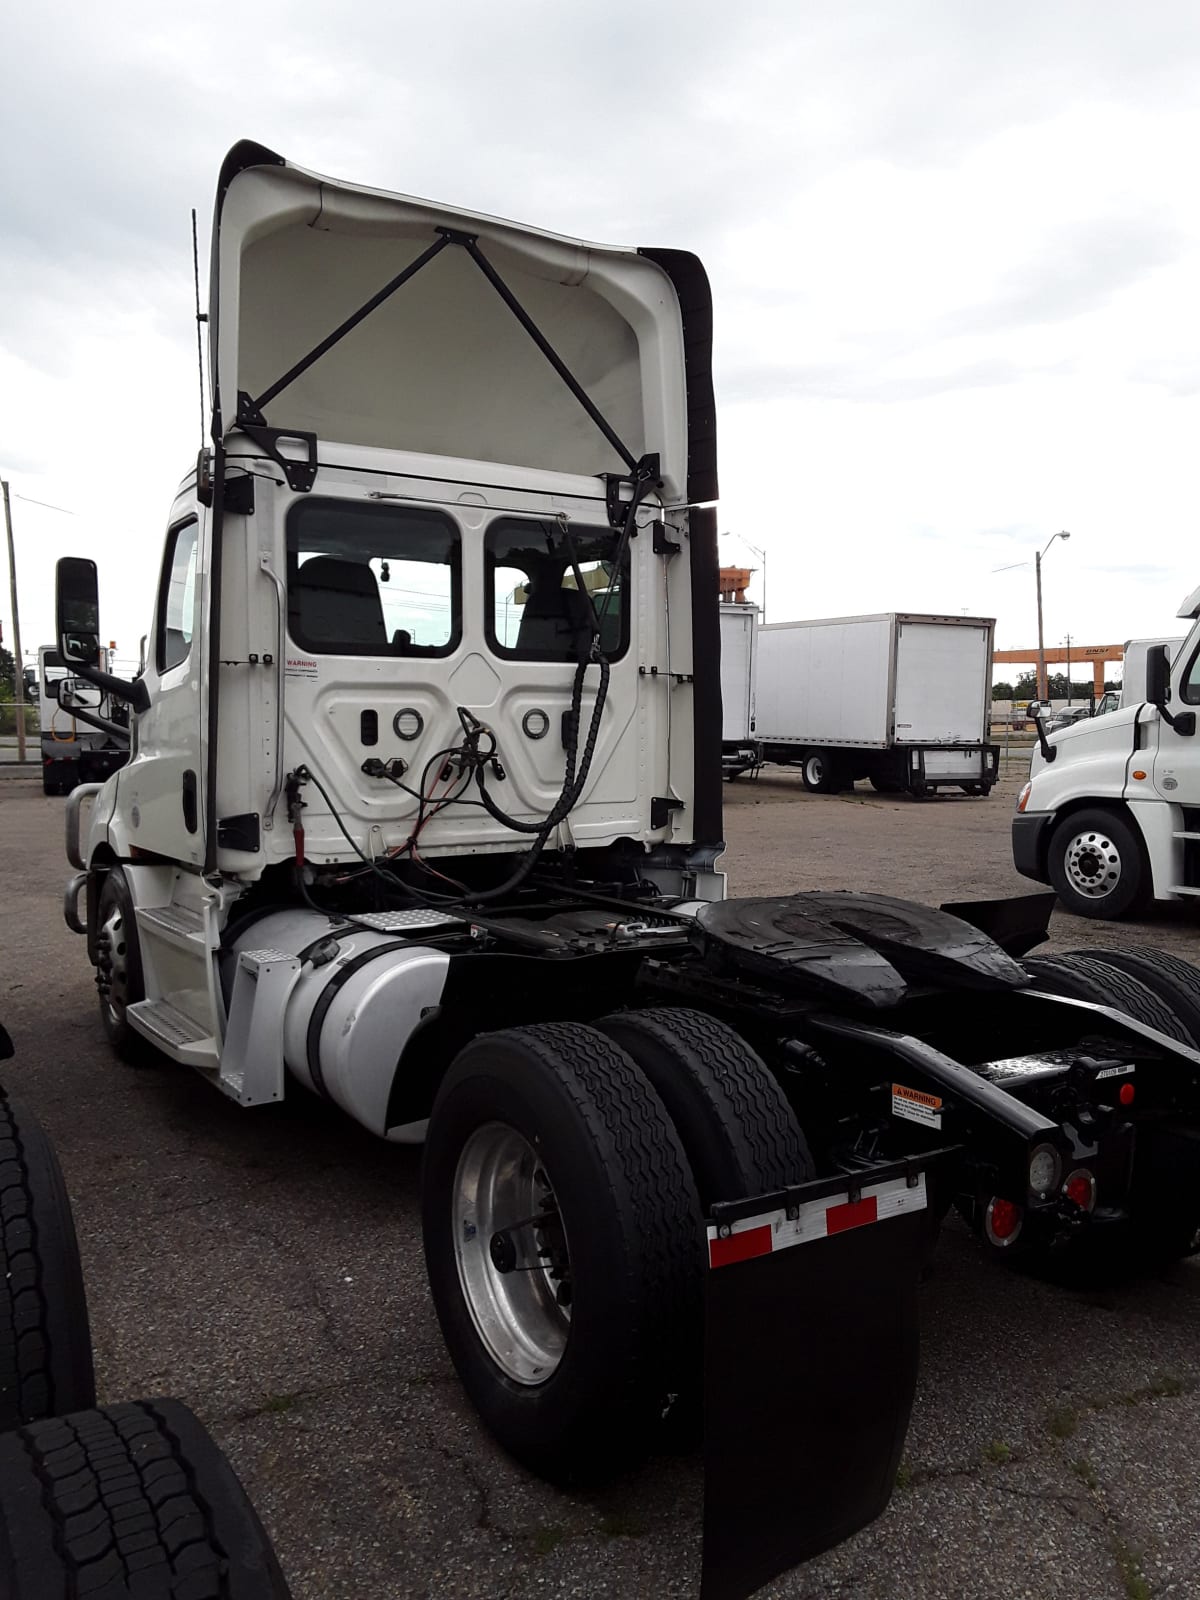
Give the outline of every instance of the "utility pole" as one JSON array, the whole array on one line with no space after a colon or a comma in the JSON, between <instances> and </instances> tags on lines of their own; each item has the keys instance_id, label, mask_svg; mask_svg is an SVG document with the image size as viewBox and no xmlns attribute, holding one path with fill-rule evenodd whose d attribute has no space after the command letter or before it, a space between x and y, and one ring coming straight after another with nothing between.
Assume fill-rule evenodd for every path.
<instances>
[{"instance_id":1,"label":"utility pole","mask_svg":"<svg viewBox=\"0 0 1200 1600\"><path fill-rule=\"evenodd\" d=\"M8 481L0 480L4 508L10 576L10 588L15 662L14 685L18 751L18 760L23 764L26 758L25 703L24 696L23 659L19 623L17 579Z\"/></svg>"},{"instance_id":2,"label":"utility pole","mask_svg":"<svg viewBox=\"0 0 1200 1600\"><path fill-rule=\"evenodd\" d=\"M1072 701L1071 664L1070 650L1071 638L1069 633L1065 636L1066 658L1067 694L1067 704L1070 708Z\"/></svg>"}]
</instances>

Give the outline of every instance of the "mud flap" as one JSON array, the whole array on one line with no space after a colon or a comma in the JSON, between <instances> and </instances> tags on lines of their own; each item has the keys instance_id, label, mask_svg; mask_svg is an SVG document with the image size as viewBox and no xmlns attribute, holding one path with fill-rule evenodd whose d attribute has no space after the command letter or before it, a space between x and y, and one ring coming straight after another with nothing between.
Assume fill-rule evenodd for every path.
<instances>
[{"instance_id":1,"label":"mud flap","mask_svg":"<svg viewBox=\"0 0 1200 1600\"><path fill-rule=\"evenodd\" d=\"M909 1166L874 1170L852 1189L845 1178L819 1181L766 1201L719 1207L708 1231L709 1265L706 1288L704 1529L701 1600L742 1600L777 1575L839 1543L874 1520L888 1504L905 1441L918 1369L918 1282L933 1226L925 1175Z\"/></svg>"}]
</instances>

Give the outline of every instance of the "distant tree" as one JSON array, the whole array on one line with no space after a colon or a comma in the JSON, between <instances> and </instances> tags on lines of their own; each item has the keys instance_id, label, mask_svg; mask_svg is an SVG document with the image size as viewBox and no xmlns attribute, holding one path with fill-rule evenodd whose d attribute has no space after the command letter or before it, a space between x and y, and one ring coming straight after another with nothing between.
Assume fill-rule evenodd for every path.
<instances>
[{"instance_id":1,"label":"distant tree","mask_svg":"<svg viewBox=\"0 0 1200 1600\"><path fill-rule=\"evenodd\" d=\"M13 655L6 647L0 646L0 701L12 701L15 697L15 661Z\"/></svg>"},{"instance_id":2,"label":"distant tree","mask_svg":"<svg viewBox=\"0 0 1200 1600\"><path fill-rule=\"evenodd\" d=\"M1018 701L1034 698L1037 694L1037 687L1036 674L1032 669L1024 673L1016 680L1013 691L1013 698Z\"/></svg>"},{"instance_id":3,"label":"distant tree","mask_svg":"<svg viewBox=\"0 0 1200 1600\"><path fill-rule=\"evenodd\" d=\"M993 684L992 695L992 700L1011 700L1015 697L1012 682L1001 681Z\"/></svg>"}]
</instances>

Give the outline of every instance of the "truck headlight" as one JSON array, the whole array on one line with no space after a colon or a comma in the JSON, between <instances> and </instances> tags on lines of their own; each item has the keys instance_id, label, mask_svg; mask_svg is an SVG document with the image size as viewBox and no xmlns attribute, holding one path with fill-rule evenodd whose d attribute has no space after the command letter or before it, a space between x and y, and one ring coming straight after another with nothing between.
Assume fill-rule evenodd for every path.
<instances>
[{"instance_id":1,"label":"truck headlight","mask_svg":"<svg viewBox=\"0 0 1200 1600\"><path fill-rule=\"evenodd\" d=\"M1024 812L1031 794L1032 786L1032 782L1026 782L1021 791L1017 801L1016 810L1020 813Z\"/></svg>"}]
</instances>

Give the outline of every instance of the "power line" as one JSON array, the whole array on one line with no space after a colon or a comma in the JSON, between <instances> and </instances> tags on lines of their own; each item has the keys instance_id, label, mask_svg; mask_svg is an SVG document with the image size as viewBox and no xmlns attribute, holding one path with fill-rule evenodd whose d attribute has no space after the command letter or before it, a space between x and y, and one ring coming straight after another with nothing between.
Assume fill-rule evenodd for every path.
<instances>
[{"instance_id":1,"label":"power line","mask_svg":"<svg viewBox=\"0 0 1200 1600\"><path fill-rule=\"evenodd\" d=\"M64 514L73 516L78 515L74 511L14 493L12 497L21 501Z\"/></svg>"}]
</instances>

